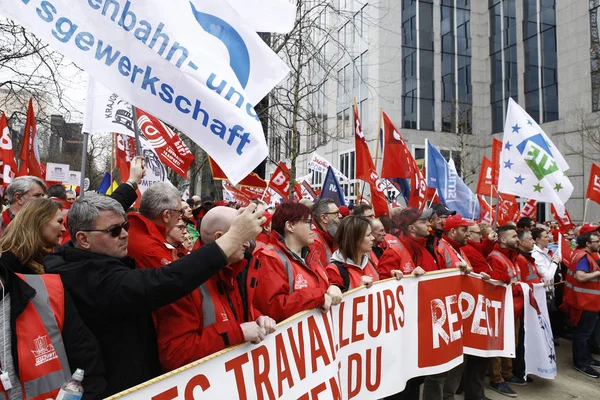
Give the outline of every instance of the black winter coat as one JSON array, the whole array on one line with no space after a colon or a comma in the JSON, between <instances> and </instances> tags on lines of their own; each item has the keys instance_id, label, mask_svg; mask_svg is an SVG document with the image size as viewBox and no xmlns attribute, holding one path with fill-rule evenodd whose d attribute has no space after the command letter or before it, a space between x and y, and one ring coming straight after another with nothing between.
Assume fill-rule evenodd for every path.
<instances>
[{"instance_id":1,"label":"black winter coat","mask_svg":"<svg viewBox=\"0 0 600 400\"><path fill-rule=\"evenodd\" d=\"M85 375L82 383L84 388L84 399L102 399L106 389L106 381L104 375L104 368L98 344L95 338L90 331L84 324L78 313L76 308L67 291L64 291L64 319L62 335L66 353L72 373L78 368L84 369ZM36 294L35 290L24 281L2 265L4 254L0 259L0 272L4 281L6 291L11 294L10 301L11 305L10 320L11 342L11 353L13 358L14 370L18 375L18 338L16 334L16 321Z\"/></svg>"},{"instance_id":2,"label":"black winter coat","mask_svg":"<svg viewBox=\"0 0 600 400\"><path fill-rule=\"evenodd\" d=\"M107 387L106 396L112 395L153 378L161 374L156 335L151 312L190 293L227 265L227 258L216 243L211 243L160 269L136 269L134 259L127 257L119 259L75 248L71 242L45 258L44 264L47 273L56 273L60 275L84 321L98 339L106 369Z\"/></svg>"}]
</instances>

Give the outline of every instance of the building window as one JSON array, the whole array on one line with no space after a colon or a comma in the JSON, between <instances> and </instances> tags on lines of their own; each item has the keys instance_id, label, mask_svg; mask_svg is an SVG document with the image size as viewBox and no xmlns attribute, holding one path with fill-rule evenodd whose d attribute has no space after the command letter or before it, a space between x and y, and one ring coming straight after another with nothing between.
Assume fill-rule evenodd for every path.
<instances>
[{"instance_id":1,"label":"building window","mask_svg":"<svg viewBox=\"0 0 600 400\"><path fill-rule=\"evenodd\" d=\"M355 187L356 182L355 175L355 151L349 151L344 153L340 153L339 158L339 168L340 172L346 176L350 180L339 182L341 187L344 192L345 197L347 201L354 200L356 199Z\"/></svg>"},{"instance_id":2,"label":"building window","mask_svg":"<svg viewBox=\"0 0 600 400\"><path fill-rule=\"evenodd\" d=\"M271 136L270 147L270 153L269 155L272 162L276 163L280 161L281 159L281 137L274 135Z\"/></svg>"},{"instance_id":3,"label":"building window","mask_svg":"<svg viewBox=\"0 0 600 400\"><path fill-rule=\"evenodd\" d=\"M539 123L557 120L559 116L557 88L557 65L555 0L527 0L523 2L524 18L523 29L525 52L525 72L524 79L526 111Z\"/></svg>"},{"instance_id":4,"label":"building window","mask_svg":"<svg viewBox=\"0 0 600 400\"><path fill-rule=\"evenodd\" d=\"M518 103L518 83L516 33L516 0L489 0L490 35L490 66L491 72L490 101L492 108L492 133L502 131L508 99L512 97Z\"/></svg>"},{"instance_id":5,"label":"building window","mask_svg":"<svg viewBox=\"0 0 600 400\"><path fill-rule=\"evenodd\" d=\"M471 49L470 26L470 0L442 0L441 7L441 18L442 62L441 66L442 72L442 130L448 132L471 133L471 112L472 98L471 75Z\"/></svg>"}]
</instances>

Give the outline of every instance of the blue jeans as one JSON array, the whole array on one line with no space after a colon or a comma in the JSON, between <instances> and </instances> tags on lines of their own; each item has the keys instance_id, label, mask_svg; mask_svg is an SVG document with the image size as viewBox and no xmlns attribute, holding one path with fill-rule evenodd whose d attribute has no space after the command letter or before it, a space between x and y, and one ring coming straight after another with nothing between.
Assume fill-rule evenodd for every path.
<instances>
[{"instance_id":1,"label":"blue jeans","mask_svg":"<svg viewBox=\"0 0 600 400\"><path fill-rule=\"evenodd\" d=\"M587 311L583 311L579 322L575 329L573 336L572 350L573 354L573 362L575 367L580 368L584 368L589 367L592 360L592 356L589 350L589 340L594 331L596 323L598 319L598 312Z\"/></svg>"}]
</instances>

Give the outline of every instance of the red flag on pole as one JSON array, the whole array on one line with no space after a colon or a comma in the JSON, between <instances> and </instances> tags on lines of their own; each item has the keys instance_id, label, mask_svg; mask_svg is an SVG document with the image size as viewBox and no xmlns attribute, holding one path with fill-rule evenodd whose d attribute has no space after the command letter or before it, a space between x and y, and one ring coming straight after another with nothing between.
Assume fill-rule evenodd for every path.
<instances>
[{"instance_id":1,"label":"red flag on pole","mask_svg":"<svg viewBox=\"0 0 600 400\"><path fill-rule=\"evenodd\" d=\"M411 170L414 159L403 138L386 113L382 111L383 149L383 154L381 176L383 178L412 178Z\"/></svg>"},{"instance_id":2,"label":"red flag on pole","mask_svg":"<svg viewBox=\"0 0 600 400\"><path fill-rule=\"evenodd\" d=\"M587 191L586 198L591 200L599 204L600 204L600 167L594 163L591 168Z\"/></svg>"},{"instance_id":3,"label":"red flag on pole","mask_svg":"<svg viewBox=\"0 0 600 400\"><path fill-rule=\"evenodd\" d=\"M371 182L371 170L376 170L376 169L363 133L362 128L358 114L358 109L356 105L354 105L354 120L355 142L356 178L367 182Z\"/></svg>"},{"instance_id":4,"label":"red flag on pole","mask_svg":"<svg viewBox=\"0 0 600 400\"><path fill-rule=\"evenodd\" d=\"M4 113L0 118L0 132L1 136L0 141L0 179L2 179L3 186L7 186L11 183L17 172L17 168L15 160L13 147L7 120Z\"/></svg>"},{"instance_id":5,"label":"red flag on pole","mask_svg":"<svg viewBox=\"0 0 600 400\"><path fill-rule=\"evenodd\" d=\"M225 194L228 194L231 201L234 201L241 206L245 207L249 205L251 199L249 198L242 192L234 186L228 181L223 181L222 186L224 198L226 198Z\"/></svg>"},{"instance_id":6,"label":"red flag on pole","mask_svg":"<svg viewBox=\"0 0 600 400\"><path fill-rule=\"evenodd\" d=\"M574 229L574 225L567 209L564 207L564 213L560 213L555 207L553 203L551 206L551 212L555 220L558 222L560 231L565 232L570 229Z\"/></svg>"},{"instance_id":7,"label":"red flag on pole","mask_svg":"<svg viewBox=\"0 0 600 400\"><path fill-rule=\"evenodd\" d=\"M493 185L493 174L494 174L492 161L484 156L482 160L481 168L477 188L476 193L481 195L488 196L497 197L497 191L496 186Z\"/></svg>"},{"instance_id":8,"label":"red flag on pole","mask_svg":"<svg viewBox=\"0 0 600 400\"><path fill-rule=\"evenodd\" d=\"M258 199L263 199L264 202L268 204L270 203L270 191L265 192L266 188L258 188L247 186L240 186L239 189L242 194L251 199L257 198Z\"/></svg>"},{"instance_id":9,"label":"red flag on pole","mask_svg":"<svg viewBox=\"0 0 600 400\"><path fill-rule=\"evenodd\" d=\"M494 220L495 211L491 205L487 203L484 196L478 196L478 198L480 206L480 216L479 223L484 222L488 222L486 223L492 224Z\"/></svg>"},{"instance_id":10,"label":"red flag on pole","mask_svg":"<svg viewBox=\"0 0 600 400\"><path fill-rule=\"evenodd\" d=\"M501 141L493 137L492 150L492 157L493 177L492 184L497 187L498 183L500 168L501 159L502 145L502 141Z\"/></svg>"},{"instance_id":11,"label":"red flag on pole","mask_svg":"<svg viewBox=\"0 0 600 400\"><path fill-rule=\"evenodd\" d=\"M500 225L504 225L509 222L517 222L520 214L520 210L515 196L509 194L501 193L499 199L500 204L499 208L498 223Z\"/></svg>"},{"instance_id":12,"label":"red flag on pole","mask_svg":"<svg viewBox=\"0 0 600 400\"><path fill-rule=\"evenodd\" d=\"M253 172L246 177L240 181L238 185L241 186L260 188L266 188L268 183L255 173ZM209 160L211 171L212 171L213 179L218 180L228 180L228 179L222 170L214 160L209 156Z\"/></svg>"},{"instance_id":13,"label":"red flag on pole","mask_svg":"<svg viewBox=\"0 0 600 400\"><path fill-rule=\"evenodd\" d=\"M561 252L562 261L569 269L570 267L572 257L572 253L573 251L569 243L561 233L560 238L560 242L559 244Z\"/></svg>"},{"instance_id":14,"label":"red flag on pole","mask_svg":"<svg viewBox=\"0 0 600 400\"><path fill-rule=\"evenodd\" d=\"M190 165L194 161L194 157L180 137L167 126L155 117L136 107L138 126L155 150L159 158L164 165L170 168L183 178L187 179L187 175Z\"/></svg>"},{"instance_id":15,"label":"red flag on pole","mask_svg":"<svg viewBox=\"0 0 600 400\"><path fill-rule=\"evenodd\" d=\"M376 171L373 168L371 171L369 184L371 193L371 202L374 212L375 216L378 217L381 215L389 215L389 209L385 192L386 186L379 177Z\"/></svg>"},{"instance_id":16,"label":"red flag on pole","mask_svg":"<svg viewBox=\"0 0 600 400\"><path fill-rule=\"evenodd\" d=\"M269 188L270 188L282 197L285 201L289 200L289 189L291 177L290 171L285 164L286 163L280 162L274 172L269 183ZM301 189L300 184L294 184L294 196L296 200L302 199Z\"/></svg>"},{"instance_id":17,"label":"red flag on pole","mask_svg":"<svg viewBox=\"0 0 600 400\"><path fill-rule=\"evenodd\" d=\"M418 167L415 162L412 167L411 170L412 175L411 180L411 192L409 201L407 206L417 208L422 211L425 208L427 199L433 198L435 195L435 189L429 189L426 184L426 181L422 172Z\"/></svg>"},{"instance_id":18,"label":"red flag on pole","mask_svg":"<svg viewBox=\"0 0 600 400\"><path fill-rule=\"evenodd\" d=\"M129 179L130 171L130 164L134 157L136 153L135 148L135 139L130 136L120 134L116 134L116 166L120 171L121 182L125 182Z\"/></svg>"},{"instance_id":19,"label":"red flag on pole","mask_svg":"<svg viewBox=\"0 0 600 400\"><path fill-rule=\"evenodd\" d=\"M527 218L536 219L537 209L537 200L531 199L524 204L524 205L520 213L520 218L527 217Z\"/></svg>"},{"instance_id":20,"label":"red flag on pole","mask_svg":"<svg viewBox=\"0 0 600 400\"><path fill-rule=\"evenodd\" d=\"M30 175L36 176L42 179L45 179L40 163L36 139L36 132L37 132L32 100L30 99L28 107L23 139L19 158L22 160L22 164L19 170L19 176Z\"/></svg>"}]
</instances>

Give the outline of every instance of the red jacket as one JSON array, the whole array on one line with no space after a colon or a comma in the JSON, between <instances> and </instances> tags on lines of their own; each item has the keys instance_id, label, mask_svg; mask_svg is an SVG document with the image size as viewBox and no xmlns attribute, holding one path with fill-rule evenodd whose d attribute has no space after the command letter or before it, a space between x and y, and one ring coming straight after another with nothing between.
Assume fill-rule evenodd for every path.
<instances>
[{"instance_id":1,"label":"red jacket","mask_svg":"<svg viewBox=\"0 0 600 400\"><path fill-rule=\"evenodd\" d=\"M330 234L321 230L316 224L313 230L314 238L314 242L310 249L312 253L314 251L319 253L319 259L323 267L327 266L330 262L331 257L335 249L334 241Z\"/></svg>"},{"instance_id":2,"label":"red jacket","mask_svg":"<svg viewBox=\"0 0 600 400\"><path fill-rule=\"evenodd\" d=\"M281 236L273 232L270 245L262 249L254 255L253 265L258 260L257 281L254 288L253 305L259 313L269 316L279 322L284 320L301 311L317 308L324 304L324 296L329 286L326 272L320 261L319 253L311 249L303 260L288 249Z\"/></svg>"},{"instance_id":3,"label":"red jacket","mask_svg":"<svg viewBox=\"0 0 600 400\"><path fill-rule=\"evenodd\" d=\"M10 208L8 208L4 211L3 211L1 215L2 219L2 228L5 229L10 223L14 217L14 215L10 210Z\"/></svg>"},{"instance_id":4,"label":"red jacket","mask_svg":"<svg viewBox=\"0 0 600 400\"><path fill-rule=\"evenodd\" d=\"M542 279L538 271L535 263L535 259L528 253L524 253L522 251L517 260L517 264L519 268L522 282L528 283L530 286L537 283L541 283Z\"/></svg>"},{"instance_id":5,"label":"red jacket","mask_svg":"<svg viewBox=\"0 0 600 400\"><path fill-rule=\"evenodd\" d=\"M466 245L461 248L464 254L469 260L474 272L477 273L485 272L490 275L491 269L486 259L485 255L481 252L482 244L476 242L468 241Z\"/></svg>"},{"instance_id":6,"label":"red jacket","mask_svg":"<svg viewBox=\"0 0 600 400\"><path fill-rule=\"evenodd\" d=\"M463 261L467 261L463 255L461 249L462 245L455 241L450 239L445 233L438 243L438 250L440 254L443 254L444 261L442 270L443 269L455 268L457 263L459 263Z\"/></svg>"},{"instance_id":7,"label":"red jacket","mask_svg":"<svg viewBox=\"0 0 600 400\"><path fill-rule=\"evenodd\" d=\"M165 238L165 227L156 224L138 213L133 212L128 214L128 219L130 226L128 233L130 237L128 243L128 255L135 259L137 268L159 268L168 264L177 259L177 255L172 246L168 244Z\"/></svg>"},{"instance_id":8,"label":"red jacket","mask_svg":"<svg viewBox=\"0 0 600 400\"><path fill-rule=\"evenodd\" d=\"M511 283L511 274L509 274L508 265L499 257L495 256L493 251L487 258L488 263L492 270L488 275L493 279L501 281L505 283ZM518 272L518 268L516 267L519 251L507 248L501 248L497 243L493 249L501 253L509 260L516 272Z\"/></svg>"},{"instance_id":9,"label":"red jacket","mask_svg":"<svg viewBox=\"0 0 600 400\"><path fill-rule=\"evenodd\" d=\"M246 322L244 305L236 277L247 266L247 261L243 260L235 264L228 266L210 279L196 290L175 302L159 309L153 313L157 335L159 356L162 367L166 371L170 371L224 349L244 342L244 336L240 324Z\"/></svg>"},{"instance_id":10,"label":"red jacket","mask_svg":"<svg viewBox=\"0 0 600 400\"><path fill-rule=\"evenodd\" d=\"M398 243L390 245L380 258L377 266L377 270L381 279L386 279L391 277L391 270L400 270L405 274L410 274L418 265L426 271L433 271L438 269L437 265L433 256L429 253L425 247L427 239L425 238L421 239L408 236L401 236Z\"/></svg>"},{"instance_id":11,"label":"red jacket","mask_svg":"<svg viewBox=\"0 0 600 400\"><path fill-rule=\"evenodd\" d=\"M331 285L336 285L344 292L360 287L362 284L362 276L368 276L372 277L374 282L379 280L379 275L371 262L367 259L366 264L363 269L353 264L347 263L341 263L346 269L348 273L349 283L347 288L337 263L330 263L326 268L328 278Z\"/></svg>"}]
</instances>

